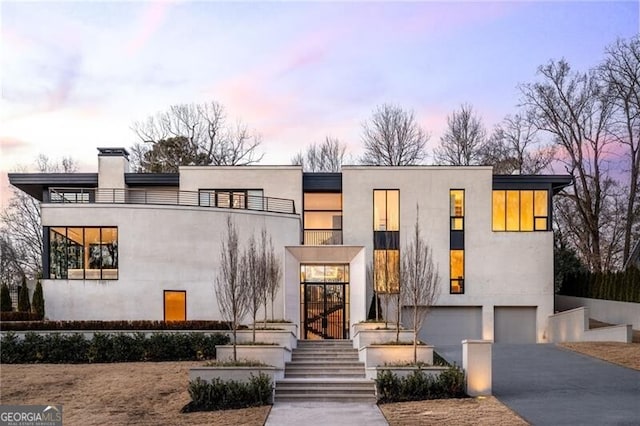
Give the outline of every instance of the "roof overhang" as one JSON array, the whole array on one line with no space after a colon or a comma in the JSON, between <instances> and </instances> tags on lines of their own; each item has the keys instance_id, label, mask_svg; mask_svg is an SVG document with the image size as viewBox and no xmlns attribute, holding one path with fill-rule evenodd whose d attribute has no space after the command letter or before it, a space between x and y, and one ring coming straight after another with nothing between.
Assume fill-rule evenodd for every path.
<instances>
[{"instance_id":1,"label":"roof overhang","mask_svg":"<svg viewBox=\"0 0 640 426\"><path fill-rule=\"evenodd\" d=\"M546 189L551 188L554 194L555 194L573 183L573 178L569 175L493 175L493 189Z\"/></svg>"},{"instance_id":2,"label":"roof overhang","mask_svg":"<svg viewBox=\"0 0 640 426\"><path fill-rule=\"evenodd\" d=\"M43 192L50 187L88 188L95 188L98 184L98 173L8 173L9 181L12 185L40 201L43 199Z\"/></svg>"},{"instance_id":3,"label":"roof overhang","mask_svg":"<svg viewBox=\"0 0 640 426\"><path fill-rule=\"evenodd\" d=\"M286 246L285 249L290 253L301 263L350 263L364 248L364 246L323 245L325 246Z\"/></svg>"}]
</instances>

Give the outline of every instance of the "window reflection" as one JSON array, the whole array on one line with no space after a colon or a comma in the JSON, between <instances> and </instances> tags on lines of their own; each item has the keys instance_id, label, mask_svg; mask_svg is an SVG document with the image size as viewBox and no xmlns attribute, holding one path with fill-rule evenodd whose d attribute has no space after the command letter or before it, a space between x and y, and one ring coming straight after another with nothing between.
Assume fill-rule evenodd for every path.
<instances>
[{"instance_id":1,"label":"window reflection","mask_svg":"<svg viewBox=\"0 0 640 426\"><path fill-rule=\"evenodd\" d=\"M398 293L399 289L400 259L399 250L374 250L374 280L376 292L380 294L393 293L393 294Z\"/></svg>"},{"instance_id":2,"label":"window reflection","mask_svg":"<svg viewBox=\"0 0 640 426\"><path fill-rule=\"evenodd\" d=\"M51 227L49 233L49 278L54 279L118 279L118 232L116 227Z\"/></svg>"}]
</instances>

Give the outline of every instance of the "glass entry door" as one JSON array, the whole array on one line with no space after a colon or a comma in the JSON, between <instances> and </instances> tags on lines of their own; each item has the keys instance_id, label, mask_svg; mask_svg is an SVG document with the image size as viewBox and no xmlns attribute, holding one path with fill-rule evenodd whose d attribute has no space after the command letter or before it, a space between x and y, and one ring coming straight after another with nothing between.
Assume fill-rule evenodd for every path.
<instances>
[{"instance_id":1,"label":"glass entry door","mask_svg":"<svg viewBox=\"0 0 640 426\"><path fill-rule=\"evenodd\" d=\"M301 265L301 321L303 325L303 339L347 339L349 334L348 304L348 265Z\"/></svg>"}]
</instances>

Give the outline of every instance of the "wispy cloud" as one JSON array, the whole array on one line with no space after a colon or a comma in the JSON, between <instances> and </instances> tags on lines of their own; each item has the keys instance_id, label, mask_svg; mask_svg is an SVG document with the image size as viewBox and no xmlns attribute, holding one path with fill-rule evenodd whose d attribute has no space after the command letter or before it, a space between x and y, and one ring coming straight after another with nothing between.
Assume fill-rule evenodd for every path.
<instances>
[{"instance_id":1,"label":"wispy cloud","mask_svg":"<svg viewBox=\"0 0 640 426\"><path fill-rule=\"evenodd\" d=\"M165 1L147 3L136 23L137 31L129 41L126 47L127 54L131 56L137 53L148 43L151 38L161 27L164 23L170 10L175 4L175 2Z\"/></svg>"}]
</instances>

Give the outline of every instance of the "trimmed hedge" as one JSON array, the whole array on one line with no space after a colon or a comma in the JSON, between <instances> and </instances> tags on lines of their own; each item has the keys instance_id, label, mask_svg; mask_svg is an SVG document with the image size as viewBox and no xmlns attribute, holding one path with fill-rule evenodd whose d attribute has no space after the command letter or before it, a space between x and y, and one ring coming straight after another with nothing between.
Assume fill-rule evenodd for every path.
<instances>
[{"instance_id":1,"label":"trimmed hedge","mask_svg":"<svg viewBox=\"0 0 640 426\"><path fill-rule=\"evenodd\" d=\"M5 319L5 313L2 313L0 329L8 331L89 331L101 331L130 330L135 331L158 330L230 330L229 322L219 321L149 321L145 320L123 321L49 321L27 322L15 322L11 323L3 321L29 321L36 320L38 316L32 315L23 318L16 315L10 315Z\"/></svg>"},{"instance_id":2,"label":"trimmed hedge","mask_svg":"<svg viewBox=\"0 0 640 426\"><path fill-rule=\"evenodd\" d=\"M399 377L391 371L387 370L378 373L378 376L375 381L379 403L384 403L410 401L416 401L434 399L461 398L467 397L465 390L465 378L464 371L457 366L453 366L441 373L436 378L418 369L406 377Z\"/></svg>"},{"instance_id":3,"label":"trimmed hedge","mask_svg":"<svg viewBox=\"0 0 640 426\"><path fill-rule=\"evenodd\" d=\"M188 390L192 400L182 408L181 412L209 411L244 408L257 406L268 405L272 403L272 383L270 377L260 372L257 376L252 376L248 383L233 380L223 381L218 378L210 382L201 380L200 378L190 382Z\"/></svg>"},{"instance_id":4,"label":"trimmed hedge","mask_svg":"<svg viewBox=\"0 0 640 426\"><path fill-rule=\"evenodd\" d=\"M9 332L2 339L0 347L0 363L106 363L117 362L201 360L215 358L216 345L229 344L229 337L225 334L205 335L201 333L155 333L147 337L143 333L125 334L113 334L95 333L92 339L87 339L80 333L65 335L56 333L45 335L33 333L26 333L24 339L20 339L15 333Z\"/></svg>"},{"instance_id":5,"label":"trimmed hedge","mask_svg":"<svg viewBox=\"0 0 640 426\"><path fill-rule=\"evenodd\" d=\"M30 312L10 311L5 312L0 312L0 329L5 330L12 330L11 325L8 321L15 322L24 322L29 321L29 322L23 324L27 325L32 324L30 321L35 321L39 320L39 317L37 313ZM21 330L20 328L15 331Z\"/></svg>"},{"instance_id":6,"label":"trimmed hedge","mask_svg":"<svg viewBox=\"0 0 640 426\"><path fill-rule=\"evenodd\" d=\"M634 268L630 268L620 272L602 272L598 273L586 272L568 274L563 281L558 294L562 295L618 301L640 303L640 270Z\"/></svg>"}]
</instances>

